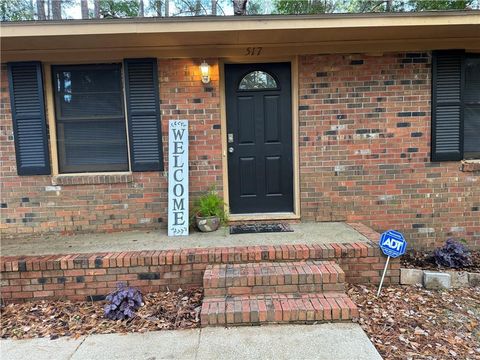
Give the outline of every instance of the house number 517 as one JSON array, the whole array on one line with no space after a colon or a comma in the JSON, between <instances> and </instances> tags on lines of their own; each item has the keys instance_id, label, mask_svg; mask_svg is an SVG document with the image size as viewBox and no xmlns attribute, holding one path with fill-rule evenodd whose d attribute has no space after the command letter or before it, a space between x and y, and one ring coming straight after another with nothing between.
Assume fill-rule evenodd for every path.
<instances>
[{"instance_id":1,"label":"house number 517","mask_svg":"<svg viewBox=\"0 0 480 360\"><path fill-rule=\"evenodd\" d=\"M246 50L245 56L258 56L260 55L262 51L262 47L247 47Z\"/></svg>"}]
</instances>

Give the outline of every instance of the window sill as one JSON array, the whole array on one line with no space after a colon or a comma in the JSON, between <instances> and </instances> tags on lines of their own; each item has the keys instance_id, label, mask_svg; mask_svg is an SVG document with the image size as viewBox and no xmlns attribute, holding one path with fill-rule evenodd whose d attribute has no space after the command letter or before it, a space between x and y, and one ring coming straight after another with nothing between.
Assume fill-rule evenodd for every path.
<instances>
[{"instance_id":1,"label":"window sill","mask_svg":"<svg viewBox=\"0 0 480 360\"><path fill-rule=\"evenodd\" d=\"M461 171L466 172L473 172L480 171L480 160L463 160L461 163Z\"/></svg>"},{"instance_id":2,"label":"window sill","mask_svg":"<svg viewBox=\"0 0 480 360\"><path fill-rule=\"evenodd\" d=\"M86 185L105 184L109 184L128 183L133 182L133 176L131 172L118 172L116 173L101 173L79 174L66 174L56 175L52 177L52 185L60 185L64 186L73 185Z\"/></svg>"}]
</instances>

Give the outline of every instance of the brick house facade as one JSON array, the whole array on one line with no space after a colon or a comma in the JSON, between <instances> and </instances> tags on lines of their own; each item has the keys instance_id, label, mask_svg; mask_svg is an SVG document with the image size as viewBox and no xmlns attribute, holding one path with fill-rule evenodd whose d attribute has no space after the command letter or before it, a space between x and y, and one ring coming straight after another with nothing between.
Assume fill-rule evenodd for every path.
<instances>
[{"instance_id":1,"label":"brick house facade","mask_svg":"<svg viewBox=\"0 0 480 360\"><path fill-rule=\"evenodd\" d=\"M166 220L167 196L167 180L166 173L152 172L136 172L124 175L84 175L76 177L29 176L25 177L17 175L9 94L6 68L2 68L1 104L2 108L1 142L2 212L1 228L4 234L27 234L51 232L57 233L98 232L121 231L135 229L153 229L161 227ZM186 66L191 67L195 60L162 60L158 62L162 119L164 154L168 154L166 134L169 119L188 119L191 125L190 134L190 189L193 196L209 189L214 183L220 191L222 186L221 175L220 111L218 83L218 74L208 86L203 86L199 80L199 74L190 74L184 70Z\"/></svg>"},{"instance_id":2,"label":"brick house facade","mask_svg":"<svg viewBox=\"0 0 480 360\"><path fill-rule=\"evenodd\" d=\"M471 247L480 248L480 171L477 163L465 163L461 161L431 162L432 51L386 51L368 55L348 53L317 55L298 55L298 125L299 197L301 221L338 221L361 222L378 231L394 228L405 233L412 245L417 248L431 248L440 244L448 237L465 238ZM52 233L81 233L155 229L164 227L167 220L167 182L166 171L61 176L51 175L17 176L8 80L6 66L2 65L0 135L1 217L0 228L3 235L12 236ZM210 55L207 59L212 69L211 83L201 84L198 63L204 58L157 58L164 161L168 160L167 135L168 119L189 119L190 147L190 192L192 200L214 185L221 194L224 189L224 172L222 160L221 97L221 59Z\"/></svg>"},{"instance_id":3,"label":"brick house facade","mask_svg":"<svg viewBox=\"0 0 480 360\"><path fill-rule=\"evenodd\" d=\"M390 53L382 56L334 55L303 57L300 66L300 125L302 216L320 221L346 220L363 222L378 230L397 228L406 233L414 247L434 247L449 237L468 239L472 246L480 246L480 198L480 171L466 171L460 162L434 162L430 160L431 128L431 53Z\"/></svg>"}]
</instances>

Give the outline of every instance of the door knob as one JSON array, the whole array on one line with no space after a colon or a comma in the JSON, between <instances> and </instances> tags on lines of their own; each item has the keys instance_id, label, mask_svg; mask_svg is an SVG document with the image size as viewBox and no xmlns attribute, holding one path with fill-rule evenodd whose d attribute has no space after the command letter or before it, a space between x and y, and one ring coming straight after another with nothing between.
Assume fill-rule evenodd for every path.
<instances>
[{"instance_id":1,"label":"door knob","mask_svg":"<svg viewBox=\"0 0 480 360\"><path fill-rule=\"evenodd\" d=\"M233 153L234 152L234 148L233 147L229 147L228 150L229 153Z\"/></svg>"}]
</instances>

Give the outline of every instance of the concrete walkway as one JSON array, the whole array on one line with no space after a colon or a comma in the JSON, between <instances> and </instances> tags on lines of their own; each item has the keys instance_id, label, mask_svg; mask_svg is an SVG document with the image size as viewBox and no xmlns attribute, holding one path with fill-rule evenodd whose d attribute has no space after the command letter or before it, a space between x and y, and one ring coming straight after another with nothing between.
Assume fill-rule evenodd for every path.
<instances>
[{"instance_id":1,"label":"concrete walkway","mask_svg":"<svg viewBox=\"0 0 480 360\"><path fill-rule=\"evenodd\" d=\"M217 231L210 233L193 232L187 237L168 237L165 229L147 232L135 231L104 234L89 234L69 236L51 235L46 235L36 238L23 237L17 238L9 238L5 236L1 239L1 256L41 255L133 251L152 250L164 250L190 248L226 247L235 246L272 245L287 244L291 245L300 244L317 244L340 243L368 242L368 239L347 224L339 222L322 223L300 223L291 225L293 232L246 234L229 235L228 228L222 228Z\"/></svg>"},{"instance_id":2,"label":"concrete walkway","mask_svg":"<svg viewBox=\"0 0 480 360\"><path fill-rule=\"evenodd\" d=\"M350 323L334 323L317 325L289 325L254 327L220 328L211 328L187 330L152 332L142 334L134 333L126 335L119 334L93 335L76 339L62 338L55 340L42 339L22 340L0 340L0 354L2 360L22 360L32 358L36 360L98 360L103 359L130 360L143 359L147 360L176 359L184 360L195 359L227 359L231 360L264 359L294 359L345 360L373 360L382 359L359 325Z\"/></svg>"}]
</instances>

